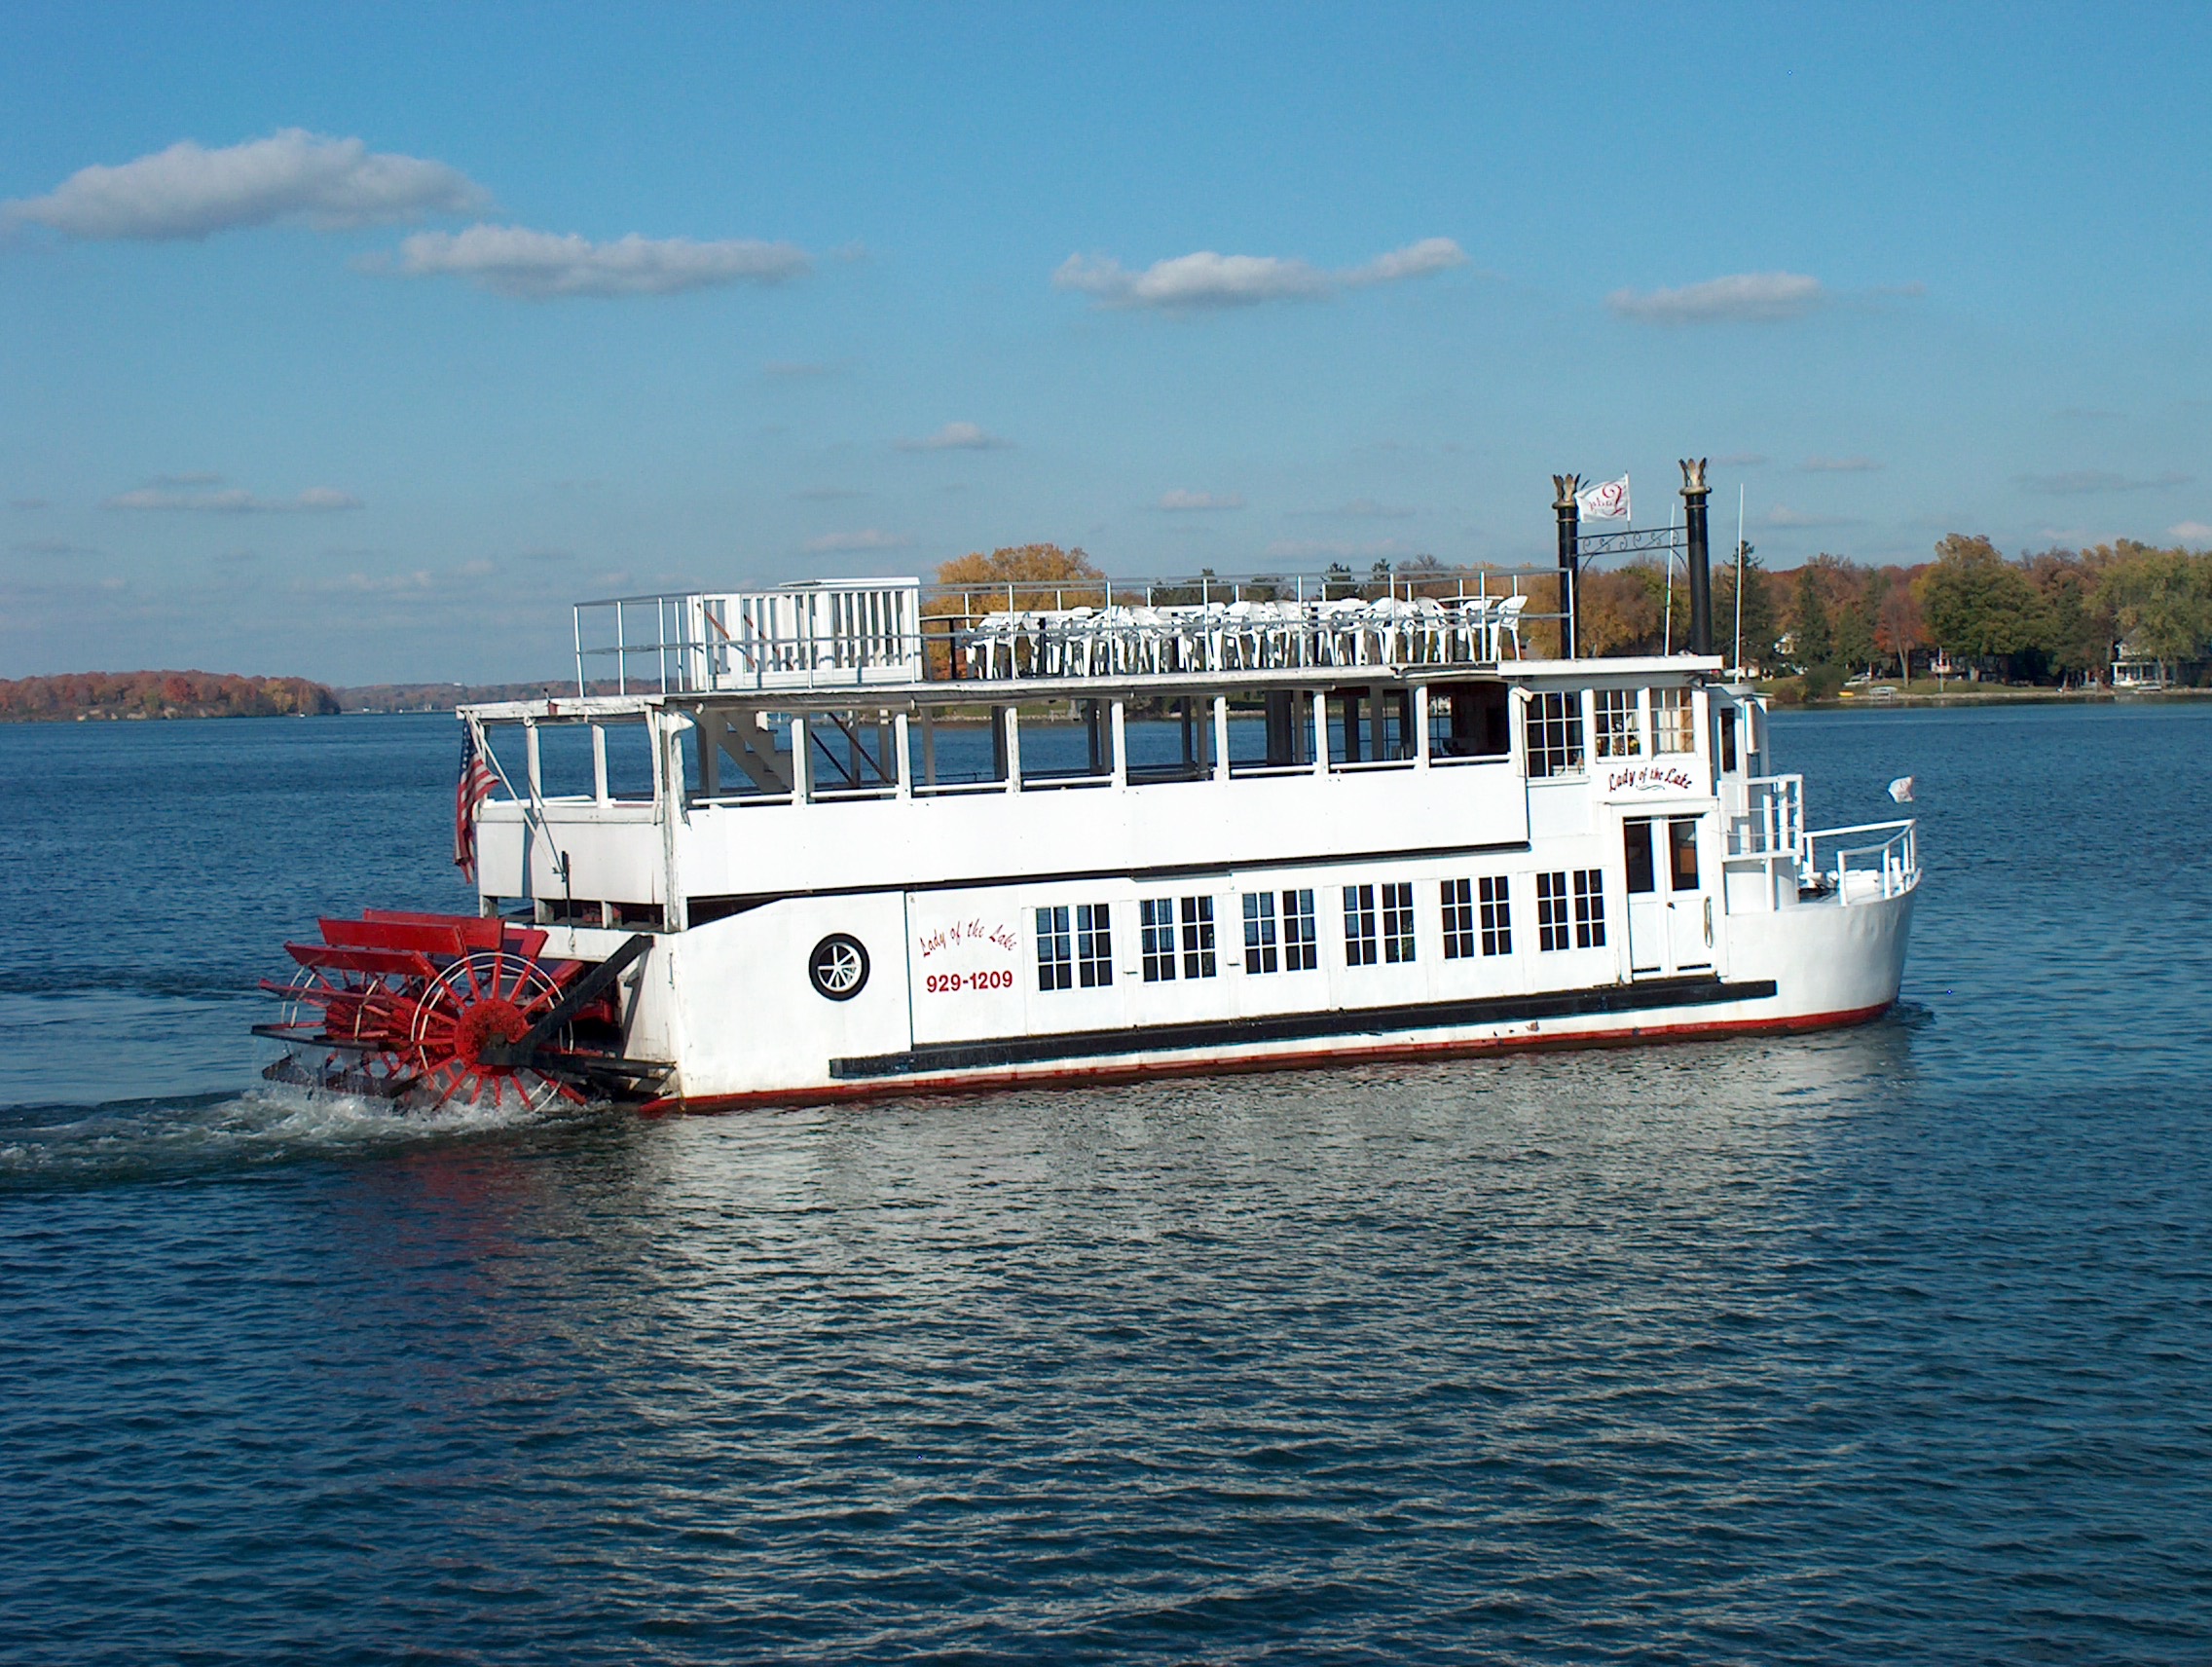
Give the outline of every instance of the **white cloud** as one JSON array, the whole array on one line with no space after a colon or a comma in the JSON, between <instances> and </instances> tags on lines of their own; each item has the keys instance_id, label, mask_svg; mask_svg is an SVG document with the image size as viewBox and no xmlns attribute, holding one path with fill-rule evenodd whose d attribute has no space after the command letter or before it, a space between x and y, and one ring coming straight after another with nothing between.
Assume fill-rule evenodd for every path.
<instances>
[{"instance_id":1,"label":"white cloud","mask_svg":"<svg viewBox=\"0 0 2212 1667\"><path fill-rule=\"evenodd\" d=\"M12 547L14 552L21 554L55 556L86 556L101 554L98 549L58 539L41 539L16 542Z\"/></svg>"},{"instance_id":2,"label":"white cloud","mask_svg":"<svg viewBox=\"0 0 2212 1667\"><path fill-rule=\"evenodd\" d=\"M1467 264L1467 256L1453 240L1436 237L1411 244L1355 267L1329 272L1299 258L1220 254L1209 250L1160 261L1140 272L1131 272L1111 257L1072 255L1052 275L1054 287L1091 295L1107 308L1198 311L1256 305L1271 301L1321 299L1346 289L1418 278Z\"/></svg>"},{"instance_id":3,"label":"white cloud","mask_svg":"<svg viewBox=\"0 0 2212 1667\"><path fill-rule=\"evenodd\" d=\"M42 498L18 498L10 500L10 507L22 511L29 511L43 509L49 506L49 500Z\"/></svg>"},{"instance_id":4,"label":"white cloud","mask_svg":"<svg viewBox=\"0 0 2212 1667\"><path fill-rule=\"evenodd\" d=\"M1624 288L1607 295L1606 306L1617 315L1640 321L1669 325L1733 321L1774 321L1799 316L1825 304L1830 297L1818 279L1808 276L1778 272L1727 276L1677 288L1640 292Z\"/></svg>"},{"instance_id":5,"label":"white cloud","mask_svg":"<svg viewBox=\"0 0 2212 1667\"><path fill-rule=\"evenodd\" d=\"M74 238L158 240L202 238L217 231L299 219L321 231L481 209L490 200L482 188L444 164L396 154L371 153L359 138L337 139L290 128L264 138L209 151L190 139L118 167L93 166L81 169L45 197L8 203L3 213L9 221L43 225Z\"/></svg>"},{"instance_id":6,"label":"white cloud","mask_svg":"<svg viewBox=\"0 0 2212 1667\"><path fill-rule=\"evenodd\" d=\"M2212 541L2212 526L2200 521L2189 520L2174 525L2167 530L2167 537L2182 542L2198 543Z\"/></svg>"},{"instance_id":7,"label":"white cloud","mask_svg":"<svg viewBox=\"0 0 2212 1667\"><path fill-rule=\"evenodd\" d=\"M989 433L973 422L950 421L933 434L920 438L902 438L896 442L896 448L903 451L993 450L1010 448L1014 442Z\"/></svg>"},{"instance_id":8,"label":"white cloud","mask_svg":"<svg viewBox=\"0 0 2212 1667\"><path fill-rule=\"evenodd\" d=\"M1879 471L1883 465L1877 461L1862 456L1839 458L1810 457L1799 466L1803 472L1836 472L1851 473Z\"/></svg>"},{"instance_id":9,"label":"white cloud","mask_svg":"<svg viewBox=\"0 0 2212 1667\"><path fill-rule=\"evenodd\" d=\"M1178 489L1165 493L1154 506L1160 510L1173 512L1216 511L1241 509L1246 502L1240 495L1218 495Z\"/></svg>"},{"instance_id":10,"label":"white cloud","mask_svg":"<svg viewBox=\"0 0 2212 1667\"><path fill-rule=\"evenodd\" d=\"M1762 465L1769 461L1767 455L1756 453L1737 453L1714 458L1711 463L1714 468L1737 467L1754 467Z\"/></svg>"},{"instance_id":11,"label":"white cloud","mask_svg":"<svg viewBox=\"0 0 2212 1667\"><path fill-rule=\"evenodd\" d=\"M1855 524L1851 518L1794 511L1786 505L1777 504L1763 517L1763 526L1776 529L1805 529L1841 527Z\"/></svg>"},{"instance_id":12,"label":"white cloud","mask_svg":"<svg viewBox=\"0 0 2212 1667\"><path fill-rule=\"evenodd\" d=\"M647 239L635 234L606 242L514 226L480 224L457 233L419 233L402 240L397 269L404 277L458 276L496 295L535 300L573 296L613 297L667 294L742 282L771 284L806 275L812 264L804 251L788 243L736 240Z\"/></svg>"},{"instance_id":13,"label":"white cloud","mask_svg":"<svg viewBox=\"0 0 2212 1667\"><path fill-rule=\"evenodd\" d=\"M2018 477L2018 484L2026 490L2046 494L2066 496L2157 490L2189 484L2194 478L2186 473L2168 472L2150 478L2136 478L2106 470L2083 469L2049 474L2031 474Z\"/></svg>"},{"instance_id":14,"label":"white cloud","mask_svg":"<svg viewBox=\"0 0 2212 1667\"><path fill-rule=\"evenodd\" d=\"M234 514L341 511L361 507L361 500L354 496L327 487L309 488L290 500L266 500L239 488L210 492L150 487L127 492L106 500L107 508L139 511L170 511Z\"/></svg>"},{"instance_id":15,"label":"white cloud","mask_svg":"<svg viewBox=\"0 0 2212 1667\"><path fill-rule=\"evenodd\" d=\"M890 533L873 527L856 531L827 534L807 540L802 547L809 554L837 553L899 549L910 546L914 541L909 535Z\"/></svg>"},{"instance_id":16,"label":"white cloud","mask_svg":"<svg viewBox=\"0 0 2212 1667\"><path fill-rule=\"evenodd\" d=\"M835 486L819 486L795 491L791 495L794 500L826 502L857 500L869 496L865 490Z\"/></svg>"}]
</instances>

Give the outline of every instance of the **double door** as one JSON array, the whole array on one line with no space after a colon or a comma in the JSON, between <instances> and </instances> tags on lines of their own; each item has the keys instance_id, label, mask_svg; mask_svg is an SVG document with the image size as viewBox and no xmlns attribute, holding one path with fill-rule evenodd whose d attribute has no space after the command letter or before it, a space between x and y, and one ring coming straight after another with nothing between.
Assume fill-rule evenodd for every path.
<instances>
[{"instance_id":1,"label":"double door","mask_svg":"<svg viewBox=\"0 0 2212 1667\"><path fill-rule=\"evenodd\" d=\"M1707 971L1714 965L1714 904L1703 854L1711 819L1704 815L1625 818L1622 825L1627 877L1631 976L1640 978Z\"/></svg>"}]
</instances>

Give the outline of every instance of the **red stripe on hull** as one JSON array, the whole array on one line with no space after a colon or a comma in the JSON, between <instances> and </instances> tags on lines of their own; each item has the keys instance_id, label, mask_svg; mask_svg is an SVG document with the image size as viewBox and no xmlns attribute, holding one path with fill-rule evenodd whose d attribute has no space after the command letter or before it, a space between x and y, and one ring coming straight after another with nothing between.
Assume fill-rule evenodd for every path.
<instances>
[{"instance_id":1,"label":"red stripe on hull","mask_svg":"<svg viewBox=\"0 0 2212 1667\"><path fill-rule=\"evenodd\" d=\"M1849 1026L1877 1019L1894 1004L1886 1002L1862 1009L1794 1018L1749 1019L1565 1034L1400 1043L1164 1062L1060 1067L1031 1072L996 1071L955 1076L917 1076L834 1084L810 1089L655 1099L640 1108L644 1115L717 1113L757 1107L879 1098L1000 1092L1021 1089L1112 1086L1163 1077L1183 1077L1447 1057L1495 1052L1523 1052L1692 1041L1747 1034L1794 1032Z\"/></svg>"}]
</instances>

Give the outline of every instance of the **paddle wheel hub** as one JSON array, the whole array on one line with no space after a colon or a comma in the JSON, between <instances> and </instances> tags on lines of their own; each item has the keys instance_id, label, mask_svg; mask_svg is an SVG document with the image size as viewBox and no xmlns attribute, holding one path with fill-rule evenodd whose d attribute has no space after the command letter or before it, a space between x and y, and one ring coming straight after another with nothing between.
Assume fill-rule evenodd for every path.
<instances>
[{"instance_id":1,"label":"paddle wheel hub","mask_svg":"<svg viewBox=\"0 0 2212 1667\"><path fill-rule=\"evenodd\" d=\"M533 926L466 916L370 910L357 920L319 920L320 943L285 945L300 970L288 984L265 980L262 987L287 1001L284 1019L254 1030L285 1044L286 1054L264 1073L273 1080L377 1097L411 1106L538 1107L636 1092L656 1082L663 1067L622 1057L624 1022L619 976L650 946L649 935L635 935L604 962L544 958L548 933Z\"/></svg>"}]
</instances>

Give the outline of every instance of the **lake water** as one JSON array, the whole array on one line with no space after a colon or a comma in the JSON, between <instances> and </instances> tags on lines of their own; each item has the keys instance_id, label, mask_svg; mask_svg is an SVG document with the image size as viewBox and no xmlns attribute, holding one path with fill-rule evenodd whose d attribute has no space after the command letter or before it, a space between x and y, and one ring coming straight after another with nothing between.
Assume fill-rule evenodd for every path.
<instances>
[{"instance_id":1,"label":"lake water","mask_svg":"<svg viewBox=\"0 0 2212 1667\"><path fill-rule=\"evenodd\" d=\"M2212 1659L2212 1105L2205 1020L2212 1002L2212 706L1780 716L1781 767L1806 769L1817 825L1879 818L1891 776L1917 774L1928 869L1901 1008L1872 1026L1814 1037L646 1122L619 1112L402 1123L257 1091L252 987L318 912L467 904L446 858L457 730L420 717L0 728L0 1657L30 1662L963 1660L2126 1662Z\"/></svg>"}]
</instances>

